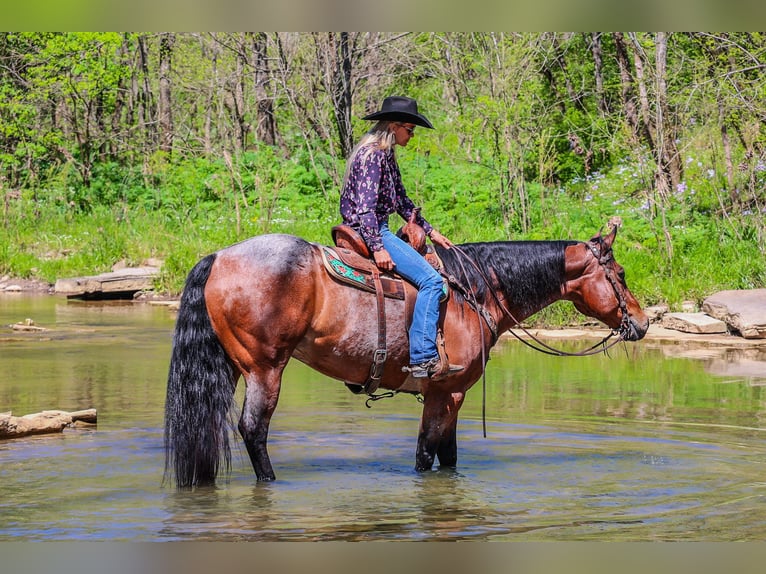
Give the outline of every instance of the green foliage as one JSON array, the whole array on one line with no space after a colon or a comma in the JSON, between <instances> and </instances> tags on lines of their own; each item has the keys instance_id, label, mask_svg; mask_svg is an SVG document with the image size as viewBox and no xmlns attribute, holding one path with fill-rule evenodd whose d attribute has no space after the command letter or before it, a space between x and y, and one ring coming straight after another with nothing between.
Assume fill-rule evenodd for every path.
<instances>
[{"instance_id":1,"label":"green foliage","mask_svg":"<svg viewBox=\"0 0 766 574\"><path fill-rule=\"evenodd\" d=\"M165 163L154 188L142 188L128 170L122 178L118 167L105 168L87 191L112 190L98 195L102 202L74 212L66 208L66 199L52 190L45 201L27 197L11 204L0 233L0 272L21 277L37 277L52 282L58 277L104 272L121 259L137 265L151 256L165 260L159 288L178 293L190 268L204 255L248 236L266 232L290 232L315 241L329 242L329 228L338 221L336 190L328 200L307 188L317 183L309 179L281 187L295 172L305 173L305 165L294 159L280 159L269 151L241 158L241 176L248 205L241 204L239 232L233 204L240 191L218 182L231 181L221 165L201 161L175 166ZM587 239L599 232L613 214L622 216L624 225L615 244L616 258L625 266L630 287L644 304L667 302L677 309L687 298L698 302L716 290L762 287L766 276L766 263L756 240L757 226L744 220L740 226L692 211L680 201L667 213L672 223L673 257L669 260L664 250L663 237L649 217L642 195L625 198L620 191L638 175L627 168L602 176L585 178L569 189L530 185L533 227L526 236L514 235L508 238ZM469 164L449 166L432 157L399 158L413 198L424 207L425 214L441 230L458 242L504 239L502 216L492 205L494 190L483 174L487 168ZM577 324L584 320L569 304L561 303L543 311L531 321L543 324Z\"/></svg>"},{"instance_id":2,"label":"green foliage","mask_svg":"<svg viewBox=\"0 0 766 574\"><path fill-rule=\"evenodd\" d=\"M625 221L614 249L642 303L697 301L717 289L762 287L766 282L766 195L766 133L760 70L766 57L766 38L761 34L671 34L668 42L664 129L673 135L682 158L680 178L664 196L656 189L657 148L651 125L638 129L629 125L615 34L431 33L381 36L361 33L353 36L354 130L359 135L368 125L358 118L391 92L413 95L437 130L420 130L407 148L396 150L408 192L434 226L458 242L515 239L587 239L602 229L613 214ZM120 259L136 264L151 256L165 260L159 287L178 293L189 269L205 254L258 233L285 232L328 243L330 227L339 222L338 199L345 164L338 155L336 109L328 91L337 54L322 51L333 35L268 34L269 84L260 86L272 99L277 141L273 146L257 140L259 100L253 84L253 45L244 34L177 34L170 70L173 129L172 151L159 145L159 37L151 34L81 33L0 33L0 196L4 213L0 227L0 273L46 279L106 271ZM629 60L641 55L648 75L655 74L656 34L623 35ZM582 320L571 305L554 305L534 319L547 324ZM652 122L658 115L657 83L645 84Z\"/></svg>"}]
</instances>

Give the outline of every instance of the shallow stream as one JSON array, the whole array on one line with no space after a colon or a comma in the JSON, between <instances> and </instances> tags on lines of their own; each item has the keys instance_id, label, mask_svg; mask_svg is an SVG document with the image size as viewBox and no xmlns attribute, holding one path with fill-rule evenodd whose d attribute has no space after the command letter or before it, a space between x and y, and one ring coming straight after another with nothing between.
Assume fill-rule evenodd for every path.
<instances>
[{"instance_id":1,"label":"shallow stream","mask_svg":"<svg viewBox=\"0 0 766 574\"><path fill-rule=\"evenodd\" d=\"M0 541L59 540L159 541L172 540L260 541L321 540L583 540L635 541L666 540L766 540L766 375L764 350L749 354L671 347L646 341L615 348L606 357L554 358L530 350L508 337L494 349L487 373L487 437L483 438L481 381L469 393L458 427L458 469L415 473L414 456L421 405L409 394L377 402L370 408L343 386L294 361L287 368L280 403L272 423L269 444L277 482L257 484L240 439L236 436L232 475L213 489L179 492L161 484L164 464L162 437L164 397L174 314L164 307L127 303L78 303L54 296L0 295L0 412L12 411L17 416L49 409L74 410L97 408L100 420L94 429L65 429L64 433L0 441ZM48 331L18 334L4 326L30 318ZM581 349L585 340L560 344ZM753 368L737 371L743 361Z\"/></svg>"}]
</instances>

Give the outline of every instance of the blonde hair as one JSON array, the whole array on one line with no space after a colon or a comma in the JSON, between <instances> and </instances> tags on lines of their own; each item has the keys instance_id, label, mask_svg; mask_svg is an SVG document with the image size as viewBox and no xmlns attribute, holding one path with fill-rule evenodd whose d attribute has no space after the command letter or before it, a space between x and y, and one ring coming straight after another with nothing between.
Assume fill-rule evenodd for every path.
<instances>
[{"instance_id":1,"label":"blonde hair","mask_svg":"<svg viewBox=\"0 0 766 574\"><path fill-rule=\"evenodd\" d=\"M380 150L385 151L393 149L395 142L395 135L388 127L396 122L382 120L373 125L362 137L353 149L347 160L346 170L344 176L342 189L345 187L349 177L352 165L359 155L364 160L371 152Z\"/></svg>"}]
</instances>

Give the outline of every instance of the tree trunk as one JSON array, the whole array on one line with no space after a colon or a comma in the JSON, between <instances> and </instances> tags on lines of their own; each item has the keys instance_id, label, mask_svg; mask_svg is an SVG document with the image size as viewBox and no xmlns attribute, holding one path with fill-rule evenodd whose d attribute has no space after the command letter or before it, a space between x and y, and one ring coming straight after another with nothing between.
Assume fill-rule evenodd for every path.
<instances>
[{"instance_id":1,"label":"tree trunk","mask_svg":"<svg viewBox=\"0 0 766 574\"><path fill-rule=\"evenodd\" d=\"M175 40L175 33L163 33L160 38L159 65L159 82L160 88L159 111L159 150L168 153L172 153L174 134L174 129L172 111L171 76L172 60L172 56Z\"/></svg>"},{"instance_id":2,"label":"tree trunk","mask_svg":"<svg viewBox=\"0 0 766 574\"><path fill-rule=\"evenodd\" d=\"M558 40L558 36L554 33L553 40L553 47L555 60L561 71L568 96L569 102L580 110L585 110L581 92L575 89L570 76L566 59L566 52L562 48ZM564 35L564 40L568 41L571 36L570 32Z\"/></svg>"},{"instance_id":3,"label":"tree trunk","mask_svg":"<svg viewBox=\"0 0 766 574\"><path fill-rule=\"evenodd\" d=\"M267 35L263 32L254 33L248 33L251 39L252 51L252 67L254 71L254 79L256 106L256 126L255 135L257 140L268 145L276 145L277 129L273 106L273 99L270 94L270 71L267 58Z\"/></svg>"},{"instance_id":4,"label":"tree trunk","mask_svg":"<svg viewBox=\"0 0 766 574\"><path fill-rule=\"evenodd\" d=\"M340 32L339 37L331 33L332 63L331 92L339 138L341 153L344 158L348 157L353 147L353 134L351 122L352 95L351 90L351 77L352 65L349 46L349 32Z\"/></svg>"},{"instance_id":5,"label":"tree trunk","mask_svg":"<svg viewBox=\"0 0 766 574\"><path fill-rule=\"evenodd\" d=\"M203 131L203 145L206 156L211 157L214 148L212 132L213 118L215 111L217 98L216 94L218 90L218 64L219 48L217 43L213 42L209 56L212 69L209 80L205 89L205 105Z\"/></svg>"},{"instance_id":6,"label":"tree trunk","mask_svg":"<svg viewBox=\"0 0 766 574\"><path fill-rule=\"evenodd\" d=\"M655 144L654 123L651 112L651 108L649 100L649 95L645 78L645 69L644 65L646 57L643 48L635 35L631 33L631 37L634 47L634 65L636 73L636 81L639 97L640 121L640 127L639 131L652 151L656 148Z\"/></svg>"},{"instance_id":7,"label":"tree trunk","mask_svg":"<svg viewBox=\"0 0 766 574\"><path fill-rule=\"evenodd\" d=\"M351 86L351 76L352 66L348 32L335 33L330 31L326 36L318 34L314 36L318 62L322 70L322 79L324 87L329 94L333 107L333 114L338 134L338 141L342 157L347 158L353 147L353 136L351 122L351 105L352 101Z\"/></svg>"},{"instance_id":8,"label":"tree trunk","mask_svg":"<svg viewBox=\"0 0 766 574\"><path fill-rule=\"evenodd\" d=\"M657 191L663 200L667 200L671 189L671 181L666 160L667 153L665 146L667 141L665 111L666 107L664 102L666 89L665 75L666 61L666 38L663 33L656 33L655 38L655 84L656 88L655 99L655 159L657 163L655 177Z\"/></svg>"},{"instance_id":9,"label":"tree trunk","mask_svg":"<svg viewBox=\"0 0 766 574\"><path fill-rule=\"evenodd\" d=\"M667 79L667 50L668 34L664 32L657 32L656 37L656 67L657 89L656 97L658 142L660 146L660 153L658 157L661 169L668 181L671 189L676 189L682 180L683 172L680 156L676 143L676 123L670 109L668 100Z\"/></svg>"},{"instance_id":10,"label":"tree trunk","mask_svg":"<svg viewBox=\"0 0 766 574\"><path fill-rule=\"evenodd\" d=\"M244 75L245 65L248 65L245 49L245 36L243 35L238 43L239 49L237 52L235 63L236 68L234 77L231 83L232 101L231 110L236 137L234 139L234 147L235 151L239 151L245 148L246 145L247 135L250 130L250 124L246 121L245 106L245 97L244 92L245 84Z\"/></svg>"},{"instance_id":11,"label":"tree trunk","mask_svg":"<svg viewBox=\"0 0 766 574\"><path fill-rule=\"evenodd\" d=\"M728 189L732 204L736 205L738 199L735 188L734 173L734 168L732 155L731 140L728 129L728 122L723 103L719 100L718 107L721 137L724 155Z\"/></svg>"},{"instance_id":12,"label":"tree trunk","mask_svg":"<svg viewBox=\"0 0 766 574\"><path fill-rule=\"evenodd\" d=\"M111 125L111 137L107 139L108 152L110 159L115 159L121 150L126 148L124 139L119 135L123 133L124 126L131 125L125 121L123 117L128 107L126 100L126 96L128 93L125 76L121 75L117 88L114 111L113 110ZM123 42L116 57L121 65L128 65L129 42L128 35L124 33L123 38Z\"/></svg>"},{"instance_id":13,"label":"tree trunk","mask_svg":"<svg viewBox=\"0 0 766 574\"><path fill-rule=\"evenodd\" d=\"M649 144L655 159L654 181L652 202L659 213L668 261L671 265L673 258L673 246L667 220L667 203L670 195L672 182L667 166L665 146L666 142L665 109L663 101L666 96L665 71L666 37L657 35L655 39L655 56L654 65L655 81L654 106L651 105L649 91L645 75L646 68L651 66L651 62L636 34L630 35L634 48L634 59L643 127L642 131Z\"/></svg>"},{"instance_id":14,"label":"tree trunk","mask_svg":"<svg viewBox=\"0 0 766 574\"><path fill-rule=\"evenodd\" d=\"M630 60L628 50L623 33L617 32L612 34L615 45L616 54L616 58L620 74L622 103L626 121L630 130L631 138L636 144L638 142L639 134L639 122L634 90L634 81L630 65Z\"/></svg>"},{"instance_id":15,"label":"tree trunk","mask_svg":"<svg viewBox=\"0 0 766 574\"><path fill-rule=\"evenodd\" d=\"M724 97L718 100L718 107L719 119L726 172L728 190L730 199L733 205L737 204L739 200L735 186L735 179L733 155L729 130L730 119L727 107L728 101L724 102ZM727 65L727 69L733 78L736 73L736 65L731 56L726 54L727 52L726 46L721 42L715 42L712 53L715 60L720 60L722 56L726 56ZM742 143L745 150L745 158L753 155L751 146L749 142L742 140ZM728 34L722 34L723 40L728 40ZM711 68L711 72L716 68ZM735 132L739 131L735 127Z\"/></svg>"},{"instance_id":16,"label":"tree trunk","mask_svg":"<svg viewBox=\"0 0 766 574\"><path fill-rule=\"evenodd\" d=\"M545 63L542 68L541 72L554 96L554 101L559 111L562 115L566 113L566 99L559 89L557 80L553 70L554 62L557 62L558 56L558 48L555 33L543 33L542 37L546 41L550 35L549 43L551 51L554 52L553 57L545 59Z\"/></svg>"},{"instance_id":17,"label":"tree trunk","mask_svg":"<svg viewBox=\"0 0 766 574\"><path fill-rule=\"evenodd\" d=\"M156 107L150 84L150 79L147 47L146 44L146 39L144 35L139 35L137 39L138 75L140 75L140 81L136 80L137 86L140 82L140 87L136 88L137 106L138 110L137 115L138 126L140 133L145 136L144 143L148 144L143 151L147 156L153 151L157 141L157 130L155 122Z\"/></svg>"},{"instance_id":18,"label":"tree trunk","mask_svg":"<svg viewBox=\"0 0 766 574\"><path fill-rule=\"evenodd\" d=\"M590 42L591 52L594 63L594 72L596 89L597 105L602 115L608 115L609 107L606 99L604 87L603 68L603 56L601 38L601 33L590 33Z\"/></svg>"}]
</instances>

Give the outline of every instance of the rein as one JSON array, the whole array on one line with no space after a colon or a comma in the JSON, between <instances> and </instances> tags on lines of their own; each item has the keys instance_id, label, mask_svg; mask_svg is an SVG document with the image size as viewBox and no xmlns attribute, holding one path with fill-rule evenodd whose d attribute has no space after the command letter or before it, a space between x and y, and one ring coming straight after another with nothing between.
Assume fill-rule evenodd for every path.
<instances>
[{"instance_id":1,"label":"rein","mask_svg":"<svg viewBox=\"0 0 766 574\"><path fill-rule=\"evenodd\" d=\"M462 260L458 259L463 275L470 287L470 291L464 290L464 293L470 293L473 303L468 299L469 306L473 306L476 311L479 318L479 324L482 373L482 423L483 437L487 439L486 418L486 371L485 367L487 361L485 348L484 329L480 327L482 317L486 323L488 328L493 336L493 344L498 338L497 328L490 316L479 302L469 280L464 266ZM471 263L480 273L486 282L486 278L473 260L460 248L453 245L454 249Z\"/></svg>"},{"instance_id":2,"label":"rein","mask_svg":"<svg viewBox=\"0 0 766 574\"><path fill-rule=\"evenodd\" d=\"M613 289L622 313L622 321L619 329L613 329L611 333L589 348L579 352L569 352L554 348L541 340L522 326L521 322L517 320L496 293L485 273L478 265L464 250L457 246L453 246L457 253L471 264L485 283L501 311L531 339L537 344L531 343L516 333L512 328L507 329L511 334L527 346L542 353L555 356L588 356L606 352L610 348L624 340L624 333L629 327L628 321L627 304L619 289L611 271L606 265L612 260L610 249L604 256L597 252L596 247L591 241L587 245L599 264L603 267ZM478 309L480 305L471 288L472 297ZM482 360L484 357L483 330L482 332ZM606 342L617 334L617 339L608 344ZM461 266L464 276L468 278L461 261Z\"/></svg>"}]
</instances>

